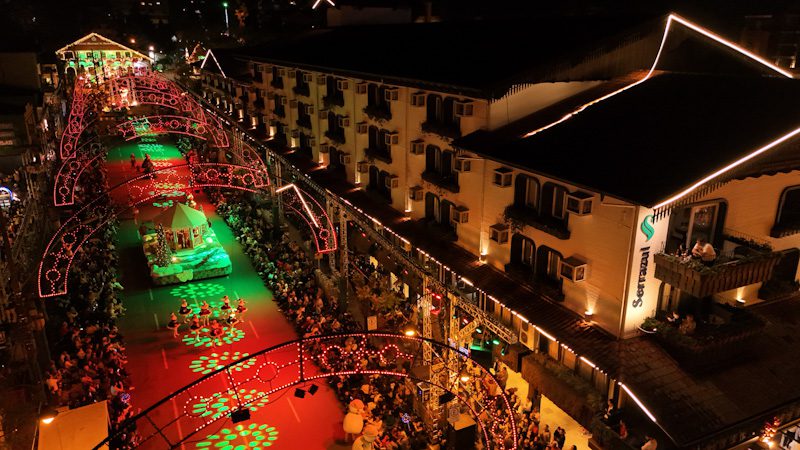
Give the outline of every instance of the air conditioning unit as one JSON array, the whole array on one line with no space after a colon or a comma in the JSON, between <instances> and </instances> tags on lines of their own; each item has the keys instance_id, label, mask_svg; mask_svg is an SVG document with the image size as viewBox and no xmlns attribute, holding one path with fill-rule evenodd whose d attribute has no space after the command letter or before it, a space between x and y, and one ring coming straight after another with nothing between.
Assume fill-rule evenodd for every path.
<instances>
[{"instance_id":1,"label":"air conditioning unit","mask_svg":"<svg viewBox=\"0 0 800 450\"><path fill-rule=\"evenodd\" d=\"M308 83L314 82L313 81L313 75L310 73L304 73L303 76L303 82Z\"/></svg>"},{"instance_id":2,"label":"air conditioning unit","mask_svg":"<svg viewBox=\"0 0 800 450\"><path fill-rule=\"evenodd\" d=\"M344 91L349 90L349 86L350 84L349 80L337 80L337 89L340 91Z\"/></svg>"},{"instance_id":3,"label":"air conditioning unit","mask_svg":"<svg viewBox=\"0 0 800 450\"><path fill-rule=\"evenodd\" d=\"M421 155L425 153L425 141L421 139L419 139L411 141L411 154L417 155Z\"/></svg>"},{"instance_id":4,"label":"air conditioning unit","mask_svg":"<svg viewBox=\"0 0 800 450\"><path fill-rule=\"evenodd\" d=\"M469 117L473 116L474 106L473 102L469 101L456 101L454 104L454 113L456 117Z\"/></svg>"},{"instance_id":5,"label":"air conditioning unit","mask_svg":"<svg viewBox=\"0 0 800 450\"><path fill-rule=\"evenodd\" d=\"M409 189L409 199L413 201L422 201L424 197L424 189L420 186L414 186Z\"/></svg>"},{"instance_id":6,"label":"air conditioning unit","mask_svg":"<svg viewBox=\"0 0 800 450\"><path fill-rule=\"evenodd\" d=\"M291 99L289 102L290 109L291 108L296 109L298 106L298 101L295 99Z\"/></svg>"},{"instance_id":7,"label":"air conditioning unit","mask_svg":"<svg viewBox=\"0 0 800 450\"><path fill-rule=\"evenodd\" d=\"M399 98L399 89L397 88L390 88L385 90L385 94L384 97L386 101L397 101Z\"/></svg>"},{"instance_id":8,"label":"air conditioning unit","mask_svg":"<svg viewBox=\"0 0 800 450\"><path fill-rule=\"evenodd\" d=\"M422 92L418 92L411 95L411 97L410 102L411 106L421 107L425 106L426 95Z\"/></svg>"},{"instance_id":9,"label":"air conditioning unit","mask_svg":"<svg viewBox=\"0 0 800 450\"><path fill-rule=\"evenodd\" d=\"M300 133L299 130L295 129L293 130L291 130L290 135L291 138L297 139L300 137Z\"/></svg>"},{"instance_id":10,"label":"air conditioning unit","mask_svg":"<svg viewBox=\"0 0 800 450\"><path fill-rule=\"evenodd\" d=\"M357 172L360 173L368 173L369 169L370 163L366 161L361 161L357 162Z\"/></svg>"},{"instance_id":11,"label":"air conditioning unit","mask_svg":"<svg viewBox=\"0 0 800 450\"><path fill-rule=\"evenodd\" d=\"M499 244L504 244L508 242L509 236L509 232L510 228L508 224L504 223L498 223L490 226L490 240L497 242Z\"/></svg>"},{"instance_id":12,"label":"air conditioning unit","mask_svg":"<svg viewBox=\"0 0 800 450\"><path fill-rule=\"evenodd\" d=\"M288 101L288 98L286 97L280 97L280 104L283 105L287 105Z\"/></svg>"},{"instance_id":13,"label":"air conditioning unit","mask_svg":"<svg viewBox=\"0 0 800 450\"><path fill-rule=\"evenodd\" d=\"M339 157L340 163L343 164L347 165L351 164L352 158L351 160L351 155L348 153L341 153Z\"/></svg>"},{"instance_id":14,"label":"air conditioning unit","mask_svg":"<svg viewBox=\"0 0 800 450\"><path fill-rule=\"evenodd\" d=\"M366 134L368 131L368 123L366 122L360 122L356 124L356 130L358 134Z\"/></svg>"},{"instance_id":15,"label":"air conditioning unit","mask_svg":"<svg viewBox=\"0 0 800 450\"><path fill-rule=\"evenodd\" d=\"M494 170L493 179L493 184L500 187L508 187L512 185L512 180L513 170L507 167L499 167Z\"/></svg>"},{"instance_id":16,"label":"air conditioning unit","mask_svg":"<svg viewBox=\"0 0 800 450\"><path fill-rule=\"evenodd\" d=\"M286 77L287 75L287 70L283 68L281 68L277 70L277 75L280 77Z\"/></svg>"},{"instance_id":17,"label":"air conditioning unit","mask_svg":"<svg viewBox=\"0 0 800 450\"><path fill-rule=\"evenodd\" d=\"M461 206L456 206L458 207L453 208L452 214L451 221L459 224L463 224L469 222L469 208Z\"/></svg>"},{"instance_id":18,"label":"air conditioning unit","mask_svg":"<svg viewBox=\"0 0 800 450\"><path fill-rule=\"evenodd\" d=\"M399 133L397 132L390 132L385 134L385 144L388 145L398 145L399 143Z\"/></svg>"},{"instance_id":19,"label":"air conditioning unit","mask_svg":"<svg viewBox=\"0 0 800 450\"><path fill-rule=\"evenodd\" d=\"M349 127L350 125L350 118L346 116L340 116L338 119L339 126L344 128L345 127Z\"/></svg>"},{"instance_id":20,"label":"air conditioning unit","mask_svg":"<svg viewBox=\"0 0 800 450\"><path fill-rule=\"evenodd\" d=\"M313 115L314 113L314 105L308 104L304 104L304 113L309 115Z\"/></svg>"},{"instance_id":21,"label":"air conditioning unit","mask_svg":"<svg viewBox=\"0 0 800 450\"><path fill-rule=\"evenodd\" d=\"M454 170L457 172L463 173L471 171L471 160L463 158L455 158Z\"/></svg>"},{"instance_id":22,"label":"air conditioning unit","mask_svg":"<svg viewBox=\"0 0 800 450\"><path fill-rule=\"evenodd\" d=\"M292 69L288 70L287 71L287 76L290 78L296 78L296 70L290 70Z\"/></svg>"},{"instance_id":23,"label":"air conditioning unit","mask_svg":"<svg viewBox=\"0 0 800 450\"><path fill-rule=\"evenodd\" d=\"M319 119L326 120L327 120L329 111L327 109L323 109L318 111L318 115Z\"/></svg>"},{"instance_id":24,"label":"air conditioning unit","mask_svg":"<svg viewBox=\"0 0 800 450\"><path fill-rule=\"evenodd\" d=\"M399 177L396 175L390 175L385 178L385 186L390 189L395 189L399 187Z\"/></svg>"},{"instance_id":25,"label":"air conditioning unit","mask_svg":"<svg viewBox=\"0 0 800 450\"><path fill-rule=\"evenodd\" d=\"M327 76L325 75L318 75L317 80L317 84L323 86L327 84Z\"/></svg>"},{"instance_id":26,"label":"air conditioning unit","mask_svg":"<svg viewBox=\"0 0 800 450\"><path fill-rule=\"evenodd\" d=\"M322 154L326 154L329 153L330 145L331 144L324 143L320 145L320 150L318 151Z\"/></svg>"},{"instance_id":27,"label":"air conditioning unit","mask_svg":"<svg viewBox=\"0 0 800 450\"><path fill-rule=\"evenodd\" d=\"M362 95L366 95L368 91L368 83L364 82L360 82L362 83L357 83L355 87L356 89L356 94Z\"/></svg>"},{"instance_id":28,"label":"air conditioning unit","mask_svg":"<svg viewBox=\"0 0 800 450\"><path fill-rule=\"evenodd\" d=\"M586 278L588 265L586 261L579 257L575 256L570 257L560 261L559 273L560 279L566 279L573 282L583 282Z\"/></svg>"},{"instance_id":29,"label":"air conditioning unit","mask_svg":"<svg viewBox=\"0 0 800 450\"><path fill-rule=\"evenodd\" d=\"M308 146L311 147L315 146L316 144L316 138L313 136L312 136L308 138Z\"/></svg>"},{"instance_id":30,"label":"air conditioning unit","mask_svg":"<svg viewBox=\"0 0 800 450\"><path fill-rule=\"evenodd\" d=\"M582 191L567 193L566 202L566 209L573 215L581 216L590 215L592 211L593 195Z\"/></svg>"}]
</instances>

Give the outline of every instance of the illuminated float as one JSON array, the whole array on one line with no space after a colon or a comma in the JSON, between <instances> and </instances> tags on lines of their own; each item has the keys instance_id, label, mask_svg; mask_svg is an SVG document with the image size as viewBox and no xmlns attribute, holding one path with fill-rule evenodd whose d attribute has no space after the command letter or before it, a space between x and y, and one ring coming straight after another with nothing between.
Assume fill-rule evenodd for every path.
<instances>
[{"instance_id":1,"label":"illuminated float","mask_svg":"<svg viewBox=\"0 0 800 450\"><path fill-rule=\"evenodd\" d=\"M152 280L157 285L175 284L195 280L229 275L232 270L230 258L221 245L203 212L182 203L177 203L162 212L151 221L143 224L140 233Z\"/></svg>"}]
</instances>

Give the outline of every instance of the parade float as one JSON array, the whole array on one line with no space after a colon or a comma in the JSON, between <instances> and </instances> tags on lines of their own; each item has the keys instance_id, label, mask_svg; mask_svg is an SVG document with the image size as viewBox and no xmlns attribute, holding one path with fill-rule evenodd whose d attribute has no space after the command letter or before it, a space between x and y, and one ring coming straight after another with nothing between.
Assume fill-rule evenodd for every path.
<instances>
[{"instance_id":1,"label":"parade float","mask_svg":"<svg viewBox=\"0 0 800 450\"><path fill-rule=\"evenodd\" d=\"M229 275L232 270L231 260L219 241L204 213L183 203L176 203L159 214L150 222L143 224L140 233L142 237L143 249L149 265L151 278L156 285L173 284L202 279Z\"/></svg>"}]
</instances>

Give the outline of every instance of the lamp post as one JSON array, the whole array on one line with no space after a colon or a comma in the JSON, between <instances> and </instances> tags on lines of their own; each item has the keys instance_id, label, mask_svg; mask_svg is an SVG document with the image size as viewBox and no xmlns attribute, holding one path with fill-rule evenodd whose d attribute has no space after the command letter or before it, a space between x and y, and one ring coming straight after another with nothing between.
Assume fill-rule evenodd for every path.
<instances>
[{"instance_id":1,"label":"lamp post","mask_svg":"<svg viewBox=\"0 0 800 450\"><path fill-rule=\"evenodd\" d=\"M229 6L228 2L223 2L222 5L224 9L225 15L226 35L229 35L229 23L228 6Z\"/></svg>"}]
</instances>

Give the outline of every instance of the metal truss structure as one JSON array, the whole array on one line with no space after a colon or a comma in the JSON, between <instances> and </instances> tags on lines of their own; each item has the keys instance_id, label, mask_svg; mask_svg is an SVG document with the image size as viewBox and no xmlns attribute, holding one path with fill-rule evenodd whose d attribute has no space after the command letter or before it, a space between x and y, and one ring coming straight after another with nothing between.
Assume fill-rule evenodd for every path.
<instances>
[{"instance_id":1,"label":"metal truss structure","mask_svg":"<svg viewBox=\"0 0 800 450\"><path fill-rule=\"evenodd\" d=\"M265 349L216 369L170 395L113 429L108 438L97 445L96 450L134 426L142 438L138 446L142 448L178 448L209 426L229 417L232 412L270 406L270 396L284 390L333 377L361 375L381 375L401 378L417 385L413 389L418 392L417 402L429 402L425 396L433 395L428 388L433 387L453 394L460 403L460 412L472 414L478 426L479 434L487 449L512 450L519 448L514 410L502 389L496 389L497 381L489 372L465 355L446 345L429 339L387 333L367 332L301 338ZM433 365L424 363L422 355L424 346L430 346L437 357ZM209 406L221 397L225 397L228 408L223 412L213 410ZM352 342L356 344L356 350L346 350ZM473 380L469 374L479 374L479 380ZM178 405L177 418L172 406Z\"/></svg>"}]
</instances>

